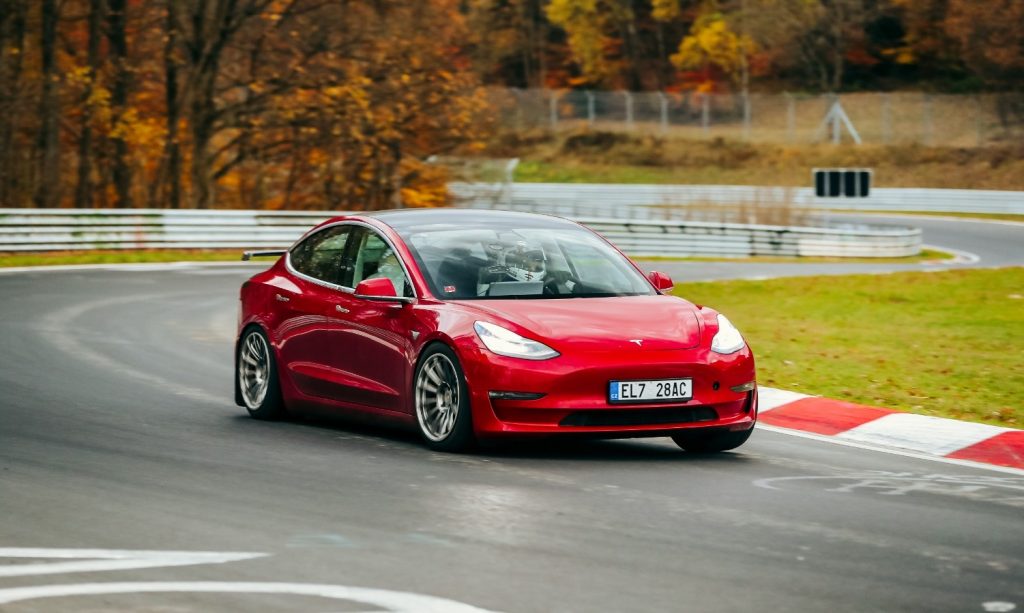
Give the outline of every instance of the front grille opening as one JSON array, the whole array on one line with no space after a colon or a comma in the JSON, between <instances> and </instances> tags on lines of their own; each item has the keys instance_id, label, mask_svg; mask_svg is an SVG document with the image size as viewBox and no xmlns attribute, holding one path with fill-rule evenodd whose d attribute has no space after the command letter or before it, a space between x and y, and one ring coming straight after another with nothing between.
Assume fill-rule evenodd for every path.
<instances>
[{"instance_id":1,"label":"front grille opening","mask_svg":"<svg viewBox=\"0 0 1024 613\"><path fill-rule=\"evenodd\" d=\"M713 421L718 418L717 413L710 407L687 407L685 408L613 410L586 410L574 412L563 418L559 425L566 426L598 427L603 426L634 426L675 424L708 421Z\"/></svg>"}]
</instances>

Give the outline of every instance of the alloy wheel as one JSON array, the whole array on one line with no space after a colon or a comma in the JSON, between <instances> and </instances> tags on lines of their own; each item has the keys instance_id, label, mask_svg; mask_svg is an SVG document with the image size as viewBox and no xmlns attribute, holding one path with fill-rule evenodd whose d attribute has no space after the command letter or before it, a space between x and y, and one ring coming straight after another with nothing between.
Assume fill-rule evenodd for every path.
<instances>
[{"instance_id":1,"label":"alloy wheel","mask_svg":"<svg viewBox=\"0 0 1024 613\"><path fill-rule=\"evenodd\" d=\"M255 410L261 407L266 397L270 380L270 365L269 348L263 336L255 331L249 333L245 338L240 348L238 372L241 393L247 408Z\"/></svg>"},{"instance_id":2,"label":"alloy wheel","mask_svg":"<svg viewBox=\"0 0 1024 613\"><path fill-rule=\"evenodd\" d=\"M460 388L458 375L454 365L448 357L442 353L435 353L427 358L420 368L415 387L415 400L417 416L422 432L430 441L437 442L444 440L452 433L459 415L460 405Z\"/></svg>"}]
</instances>

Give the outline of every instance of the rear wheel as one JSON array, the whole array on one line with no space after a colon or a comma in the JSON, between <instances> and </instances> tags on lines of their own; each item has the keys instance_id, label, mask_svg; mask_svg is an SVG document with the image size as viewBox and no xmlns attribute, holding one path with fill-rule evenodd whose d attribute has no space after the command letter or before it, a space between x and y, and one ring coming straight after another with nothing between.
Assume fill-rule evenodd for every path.
<instances>
[{"instance_id":1,"label":"rear wheel","mask_svg":"<svg viewBox=\"0 0 1024 613\"><path fill-rule=\"evenodd\" d=\"M274 357L265 333L256 326L246 330L239 344L236 360L237 377L241 399L250 416L259 419L269 420L281 418L285 412L281 395Z\"/></svg>"},{"instance_id":2,"label":"rear wheel","mask_svg":"<svg viewBox=\"0 0 1024 613\"><path fill-rule=\"evenodd\" d=\"M413 390L417 422L422 438L430 448L441 451L454 452L464 451L472 447L474 439L468 391L462 369L454 352L445 345L435 344L426 349L417 368Z\"/></svg>"},{"instance_id":3,"label":"rear wheel","mask_svg":"<svg viewBox=\"0 0 1024 613\"><path fill-rule=\"evenodd\" d=\"M672 436L673 441L680 447L688 452L703 453L711 453L732 450L744 444L752 434L753 428L747 430L734 432L718 430L709 432L703 431L684 432Z\"/></svg>"}]
</instances>

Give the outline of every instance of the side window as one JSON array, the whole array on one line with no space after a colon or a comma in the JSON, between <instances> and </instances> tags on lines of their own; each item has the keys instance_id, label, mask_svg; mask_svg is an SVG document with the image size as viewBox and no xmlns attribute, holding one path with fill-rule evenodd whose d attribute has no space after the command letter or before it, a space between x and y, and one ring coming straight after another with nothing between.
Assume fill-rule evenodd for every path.
<instances>
[{"instance_id":1,"label":"side window","mask_svg":"<svg viewBox=\"0 0 1024 613\"><path fill-rule=\"evenodd\" d=\"M352 263L345 255L348 238L352 234L353 226L340 225L328 228L309 237L292 250L290 256L291 264L298 272L322 281L346 287L352 287Z\"/></svg>"},{"instance_id":2,"label":"side window","mask_svg":"<svg viewBox=\"0 0 1024 613\"><path fill-rule=\"evenodd\" d=\"M361 229L353 236L358 245L355 257L353 285L357 285L361 280L377 278L387 278L391 280L398 296L413 297L412 287L404 272L398 256L381 236L372 230Z\"/></svg>"}]
</instances>

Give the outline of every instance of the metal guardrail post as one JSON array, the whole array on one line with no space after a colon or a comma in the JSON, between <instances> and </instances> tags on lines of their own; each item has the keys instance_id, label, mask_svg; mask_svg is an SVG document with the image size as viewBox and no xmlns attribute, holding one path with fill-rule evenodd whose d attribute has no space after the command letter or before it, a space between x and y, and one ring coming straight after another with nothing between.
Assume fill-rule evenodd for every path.
<instances>
[{"instance_id":1,"label":"metal guardrail post","mask_svg":"<svg viewBox=\"0 0 1024 613\"><path fill-rule=\"evenodd\" d=\"M558 101L554 91L551 89L549 96L549 124L552 131L556 130L558 125Z\"/></svg>"},{"instance_id":2,"label":"metal guardrail post","mask_svg":"<svg viewBox=\"0 0 1024 613\"><path fill-rule=\"evenodd\" d=\"M796 112L795 97L788 92L784 94L787 101L787 142L794 143L796 139L795 134Z\"/></svg>"},{"instance_id":3,"label":"metal guardrail post","mask_svg":"<svg viewBox=\"0 0 1024 613\"><path fill-rule=\"evenodd\" d=\"M975 122L976 146L980 147L984 145L984 126L982 114L983 112L983 106L980 96L974 96Z\"/></svg>"},{"instance_id":4,"label":"metal guardrail post","mask_svg":"<svg viewBox=\"0 0 1024 613\"><path fill-rule=\"evenodd\" d=\"M595 97L594 92L590 90L586 90L584 93L587 101L587 116L588 124L592 128L596 120Z\"/></svg>"},{"instance_id":5,"label":"metal guardrail post","mask_svg":"<svg viewBox=\"0 0 1024 613\"><path fill-rule=\"evenodd\" d=\"M708 94L702 92L701 96L702 102L701 122L703 135L707 137L709 133L710 123L710 98Z\"/></svg>"},{"instance_id":6,"label":"metal guardrail post","mask_svg":"<svg viewBox=\"0 0 1024 613\"><path fill-rule=\"evenodd\" d=\"M932 100L930 95L926 93L922 95L922 142L926 145L930 145L932 141L933 126L932 121Z\"/></svg>"},{"instance_id":7,"label":"metal guardrail post","mask_svg":"<svg viewBox=\"0 0 1024 613\"><path fill-rule=\"evenodd\" d=\"M890 144L892 140L891 109L891 99L890 94L887 93L882 95L882 128L883 144Z\"/></svg>"},{"instance_id":8,"label":"metal guardrail post","mask_svg":"<svg viewBox=\"0 0 1024 613\"><path fill-rule=\"evenodd\" d=\"M625 99L625 118L628 130L632 131L634 128L634 116L633 95L627 90L623 90L623 94Z\"/></svg>"},{"instance_id":9,"label":"metal guardrail post","mask_svg":"<svg viewBox=\"0 0 1024 613\"><path fill-rule=\"evenodd\" d=\"M668 97L664 92L660 91L658 92L660 107L660 128L662 133L667 133L669 126L669 118Z\"/></svg>"},{"instance_id":10,"label":"metal guardrail post","mask_svg":"<svg viewBox=\"0 0 1024 613\"><path fill-rule=\"evenodd\" d=\"M742 95L743 109L743 138L746 142L750 140L751 124L751 103L749 93L744 91Z\"/></svg>"}]
</instances>

